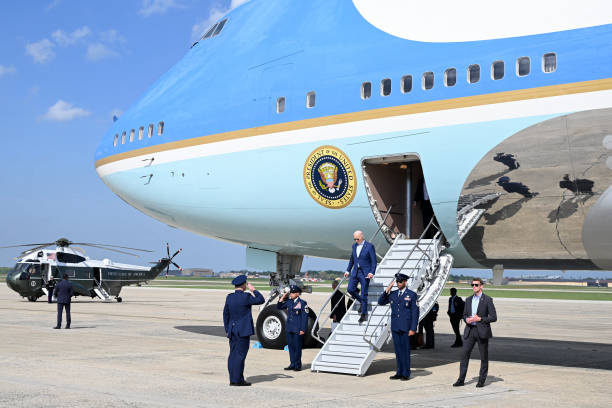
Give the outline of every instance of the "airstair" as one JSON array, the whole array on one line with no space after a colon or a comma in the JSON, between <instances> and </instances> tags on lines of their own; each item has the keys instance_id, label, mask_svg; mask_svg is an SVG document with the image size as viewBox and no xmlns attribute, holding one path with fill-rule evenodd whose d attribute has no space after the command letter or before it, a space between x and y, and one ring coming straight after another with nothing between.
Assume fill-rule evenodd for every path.
<instances>
[{"instance_id":1,"label":"airstair","mask_svg":"<svg viewBox=\"0 0 612 408\"><path fill-rule=\"evenodd\" d=\"M107 301L111 300L111 297L110 296L102 286L103 285L97 284L93 289L94 293L101 299L105 301Z\"/></svg>"},{"instance_id":2,"label":"airstair","mask_svg":"<svg viewBox=\"0 0 612 408\"><path fill-rule=\"evenodd\" d=\"M377 352L391 339L390 326L390 305L380 306L376 303L379 296L394 278L395 274L400 272L410 277L406 286L417 293L420 310L419 320L426 315L443 289L452 265L453 259L450 254L442 255L443 245L443 236L432 220L420 239L407 239L402 233L397 237L381 262L378 264L375 275L370 281L368 293L368 321L359 324L359 302L355 300L340 323L325 342L320 336L318 326L324 327L329 317L319 324L318 320L323 316L329 316L328 312L331 295L318 313L317 321L313 326L312 336L324 345L311 364L311 370L360 375L365 375ZM423 238L429 229L436 230L433 240ZM341 290L342 284L348 279L344 278L335 290Z\"/></svg>"}]
</instances>

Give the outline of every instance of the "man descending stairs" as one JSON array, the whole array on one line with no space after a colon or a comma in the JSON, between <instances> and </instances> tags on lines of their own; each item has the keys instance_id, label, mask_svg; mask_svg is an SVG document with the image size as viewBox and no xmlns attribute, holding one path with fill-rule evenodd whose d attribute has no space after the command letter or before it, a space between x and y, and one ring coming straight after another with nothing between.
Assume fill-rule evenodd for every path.
<instances>
[{"instance_id":1,"label":"man descending stairs","mask_svg":"<svg viewBox=\"0 0 612 408\"><path fill-rule=\"evenodd\" d=\"M366 304L362 306L359 301L355 301L340 323L331 334L313 361L311 367L312 371L322 371L365 375L376 354L390 338L390 309L388 305L378 306L377 301L381 293L392 281L396 273L402 273L408 276L407 288L418 294L420 311L419 320L427 314L441 292L449 273L453 259L451 255L439 255L443 249L441 232L437 231L433 239L407 239L402 235L398 236L379 265L369 283ZM368 315L367 320L360 322L364 309ZM318 333L313 333L314 338L319 338ZM428 228L435 227L431 222Z\"/></svg>"}]
</instances>

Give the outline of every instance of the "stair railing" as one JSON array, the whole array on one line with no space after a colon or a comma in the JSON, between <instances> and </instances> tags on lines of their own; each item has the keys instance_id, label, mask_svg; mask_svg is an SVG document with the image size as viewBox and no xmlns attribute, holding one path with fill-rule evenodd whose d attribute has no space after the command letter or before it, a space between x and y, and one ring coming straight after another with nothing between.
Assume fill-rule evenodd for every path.
<instances>
[{"instance_id":1,"label":"stair railing","mask_svg":"<svg viewBox=\"0 0 612 408\"><path fill-rule=\"evenodd\" d=\"M329 304L333 297L335 293L339 291L343 294L343 302L345 299L346 293L340 289L342 285L347 278L343 276L334 290L321 307L318 313L315 321L312 327L311 334L313 338L314 338L322 344L325 344L325 340L319 335L321 328L325 326L325 325L340 303L341 302L336 303L333 307L331 313L324 319L322 323L319 323L321 316L324 312L325 307Z\"/></svg>"}]
</instances>

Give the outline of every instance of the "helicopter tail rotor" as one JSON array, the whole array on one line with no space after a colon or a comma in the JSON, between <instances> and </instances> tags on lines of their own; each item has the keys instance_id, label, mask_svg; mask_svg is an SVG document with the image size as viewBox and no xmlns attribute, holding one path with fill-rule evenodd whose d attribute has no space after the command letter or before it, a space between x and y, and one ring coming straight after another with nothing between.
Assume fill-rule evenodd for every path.
<instances>
[{"instance_id":1,"label":"helicopter tail rotor","mask_svg":"<svg viewBox=\"0 0 612 408\"><path fill-rule=\"evenodd\" d=\"M172 260L181 252L182 252L182 248L178 249L172 256L170 256L170 252L169 243L166 243L167 254L167 258L166 258L162 260L167 262L166 268L166 272L165 276L167 280L168 276L170 265L176 266L175 267L180 271L182 271L182 268L176 263Z\"/></svg>"}]
</instances>

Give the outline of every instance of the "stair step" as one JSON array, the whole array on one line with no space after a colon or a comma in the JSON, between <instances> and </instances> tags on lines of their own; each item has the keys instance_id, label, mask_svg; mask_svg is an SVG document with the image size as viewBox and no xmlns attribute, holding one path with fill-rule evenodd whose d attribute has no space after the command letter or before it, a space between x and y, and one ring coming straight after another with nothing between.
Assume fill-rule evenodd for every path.
<instances>
[{"instance_id":1,"label":"stair step","mask_svg":"<svg viewBox=\"0 0 612 408\"><path fill-rule=\"evenodd\" d=\"M360 364L352 364L336 362L317 362L312 364L313 370L317 370L319 366L320 367L325 367L330 369L334 368L343 371L332 370L337 372L354 372L359 373ZM348 370L344 371L343 370Z\"/></svg>"},{"instance_id":2,"label":"stair step","mask_svg":"<svg viewBox=\"0 0 612 408\"><path fill-rule=\"evenodd\" d=\"M320 354L325 355L343 357L366 357L368 353L367 352L359 353L354 353L335 351L325 351L325 350Z\"/></svg>"}]
</instances>

